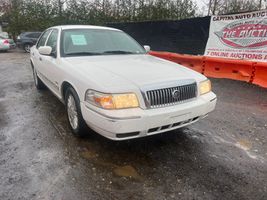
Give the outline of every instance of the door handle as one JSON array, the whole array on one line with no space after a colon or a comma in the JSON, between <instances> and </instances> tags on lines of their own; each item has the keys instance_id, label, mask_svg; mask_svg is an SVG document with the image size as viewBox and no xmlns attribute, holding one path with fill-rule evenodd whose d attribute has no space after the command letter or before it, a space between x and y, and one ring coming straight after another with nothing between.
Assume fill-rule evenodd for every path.
<instances>
[{"instance_id":1,"label":"door handle","mask_svg":"<svg viewBox=\"0 0 267 200\"><path fill-rule=\"evenodd\" d=\"M42 61L42 59L43 58L39 57L39 60Z\"/></svg>"}]
</instances>

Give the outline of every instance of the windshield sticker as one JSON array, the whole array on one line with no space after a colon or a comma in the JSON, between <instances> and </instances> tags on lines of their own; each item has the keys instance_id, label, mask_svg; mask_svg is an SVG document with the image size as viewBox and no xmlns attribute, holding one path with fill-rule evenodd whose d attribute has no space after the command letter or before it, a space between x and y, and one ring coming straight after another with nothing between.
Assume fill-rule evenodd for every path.
<instances>
[{"instance_id":1,"label":"windshield sticker","mask_svg":"<svg viewBox=\"0 0 267 200\"><path fill-rule=\"evenodd\" d=\"M86 39L84 35L71 35L71 37L73 45L87 45L87 43Z\"/></svg>"}]
</instances>

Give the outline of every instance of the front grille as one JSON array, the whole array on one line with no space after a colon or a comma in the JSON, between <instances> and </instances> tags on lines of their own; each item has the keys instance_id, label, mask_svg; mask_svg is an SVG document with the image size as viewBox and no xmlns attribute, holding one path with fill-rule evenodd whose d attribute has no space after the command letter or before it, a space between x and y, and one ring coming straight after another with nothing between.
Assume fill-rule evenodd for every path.
<instances>
[{"instance_id":1,"label":"front grille","mask_svg":"<svg viewBox=\"0 0 267 200\"><path fill-rule=\"evenodd\" d=\"M147 100L150 107L151 108L167 106L172 105L191 99L196 97L197 93L197 86L196 82L191 84L183 85L174 87L158 89L154 90L150 90L146 92Z\"/></svg>"}]
</instances>

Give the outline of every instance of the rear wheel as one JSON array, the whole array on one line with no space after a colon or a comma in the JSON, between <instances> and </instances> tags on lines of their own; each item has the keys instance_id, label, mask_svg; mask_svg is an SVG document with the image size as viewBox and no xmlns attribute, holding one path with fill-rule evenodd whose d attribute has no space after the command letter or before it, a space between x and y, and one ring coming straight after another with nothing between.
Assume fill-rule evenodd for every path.
<instances>
[{"instance_id":1,"label":"rear wheel","mask_svg":"<svg viewBox=\"0 0 267 200\"><path fill-rule=\"evenodd\" d=\"M37 89L40 90L44 89L45 87L44 83L41 81L37 74L35 67L32 67L33 73L34 82Z\"/></svg>"},{"instance_id":2,"label":"rear wheel","mask_svg":"<svg viewBox=\"0 0 267 200\"><path fill-rule=\"evenodd\" d=\"M31 44L27 43L24 45L24 48L25 52L30 53L30 48L33 46Z\"/></svg>"},{"instance_id":3,"label":"rear wheel","mask_svg":"<svg viewBox=\"0 0 267 200\"><path fill-rule=\"evenodd\" d=\"M78 96L75 90L71 87L69 87L66 92L65 97L65 102L68 120L69 124L73 134L76 136L81 137L85 136L86 134L87 127L85 122L82 116L80 106L80 101Z\"/></svg>"}]
</instances>

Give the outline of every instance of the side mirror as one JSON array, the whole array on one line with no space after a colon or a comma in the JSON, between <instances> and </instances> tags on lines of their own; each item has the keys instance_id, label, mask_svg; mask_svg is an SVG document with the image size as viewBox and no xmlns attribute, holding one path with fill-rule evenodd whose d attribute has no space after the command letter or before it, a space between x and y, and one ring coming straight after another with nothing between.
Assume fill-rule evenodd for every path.
<instances>
[{"instance_id":1,"label":"side mirror","mask_svg":"<svg viewBox=\"0 0 267 200\"><path fill-rule=\"evenodd\" d=\"M42 46L38 48L38 50L41 55L45 55L50 56L52 52L52 48L49 46Z\"/></svg>"},{"instance_id":2,"label":"side mirror","mask_svg":"<svg viewBox=\"0 0 267 200\"><path fill-rule=\"evenodd\" d=\"M151 49L150 46L146 45L144 45L144 48L147 53L150 52Z\"/></svg>"}]
</instances>

